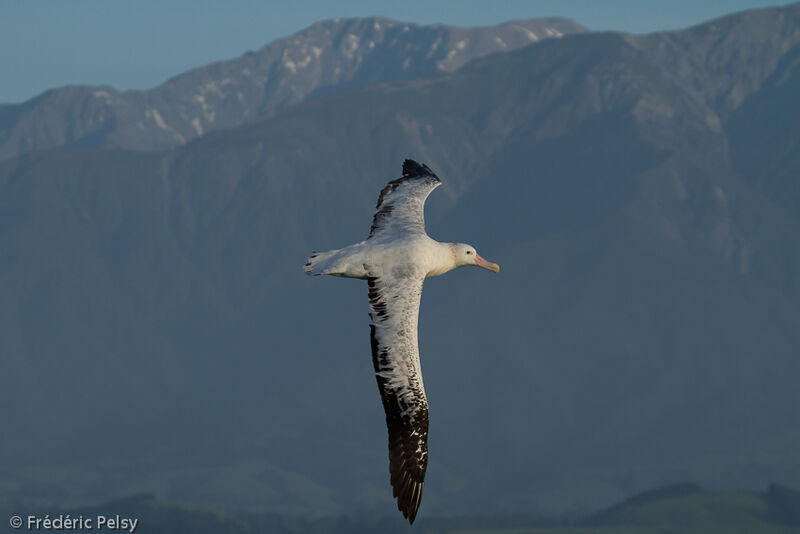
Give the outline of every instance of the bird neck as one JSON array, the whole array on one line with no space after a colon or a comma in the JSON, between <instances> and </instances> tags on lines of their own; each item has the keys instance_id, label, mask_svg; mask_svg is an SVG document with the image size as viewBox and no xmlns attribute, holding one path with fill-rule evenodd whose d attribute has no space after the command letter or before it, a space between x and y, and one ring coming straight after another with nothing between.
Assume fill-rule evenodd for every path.
<instances>
[{"instance_id":1,"label":"bird neck","mask_svg":"<svg viewBox=\"0 0 800 534\"><path fill-rule=\"evenodd\" d=\"M459 266L456 261L456 249L454 243L437 243L438 247L437 248L432 267L426 277L438 276L454 269Z\"/></svg>"}]
</instances>

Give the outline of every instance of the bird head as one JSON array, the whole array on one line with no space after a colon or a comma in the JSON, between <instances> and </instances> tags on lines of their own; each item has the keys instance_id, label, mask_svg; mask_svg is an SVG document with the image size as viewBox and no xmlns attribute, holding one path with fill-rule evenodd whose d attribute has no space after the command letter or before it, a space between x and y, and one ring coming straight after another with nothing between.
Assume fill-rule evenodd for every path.
<instances>
[{"instance_id":1,"label":"bird head","mask_svg":"<svg viewBox=\"0 0 800 534\"><path fill-rule=\"evenodd\" d=\"M498 273L500 269L499 265L486 260L478 254L474 247L470 245L461 243L458 243L454 245L456 267L474 265Z\"/></svg>"}]
</instances>

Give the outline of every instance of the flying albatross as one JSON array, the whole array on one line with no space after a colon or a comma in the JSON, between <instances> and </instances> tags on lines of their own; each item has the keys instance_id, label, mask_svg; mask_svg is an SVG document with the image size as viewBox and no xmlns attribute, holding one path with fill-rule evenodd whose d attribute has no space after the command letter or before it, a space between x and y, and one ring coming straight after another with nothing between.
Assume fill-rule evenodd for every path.
<instances>
[{"instance_id":1,"label":"flying albatross","mask_svg":"<svg viewBox=\"0 0 800 534\"><path fill-rule=\"evenodd\" d=\"M497 273L499 266L482 258L471 245L459 243L439 243L426 234L424 223L424 204L427 197L441 182L428 166L407 159L403 162L402 177L389 182L380 192L369 236L362 242L337 250L312 254L303 270L310 275L329 275L367 280L371 316L370 333L373 364L388 426L390 481L401 513L413 524L420 504L427 464L428 407L421 374L417 335L418 316L423 283L426 278L443 274L457 267L475 265Z\"/></svg>"}]
</instances>

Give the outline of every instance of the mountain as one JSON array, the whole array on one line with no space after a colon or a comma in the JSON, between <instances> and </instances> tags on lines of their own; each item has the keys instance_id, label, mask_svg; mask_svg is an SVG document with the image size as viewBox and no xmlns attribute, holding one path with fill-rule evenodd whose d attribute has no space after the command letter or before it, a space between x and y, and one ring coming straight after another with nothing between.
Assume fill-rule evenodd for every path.
<instances>
[{"instance_id":1,"label":"mountain","mask_svg":"<svg viewBox=\"0 0 800 534\"><path fill-rule=\"evenodd\" d=\"M331 20L318 23L292 36L272 42L256 52L249 52L238 58L194 69L150 90L119 92L108 86L77 86L50 90L24 103L0 107L0 159L32 151L67 145L138 150L162 150L180 145L209 131L236 126L267 112L328 93L376 83L408 80L440 72L453 72L471 59L500 51L512 50L546 38L586 31L583 27L567 19L549 18L508 22L497 26L466 29L440 25L420 26L377 17Z\"/></svg>"},{"instance_id":2,"label":"mountain","mask_svg":"<svg viewBox=\"0 0 800 534\"><path fill-rule=\"evenodd\" d=\"M800 491L777 484L770 484L766 492L746 491L704 491L696 485L683 483L655 489L636 495L597 514L582 526L653 529L674 529L678 531L728 532L742 530L753 532L765 532L782 531L786 528L800 526Z\"/></svg>"},{"instance_id":3,"label":"mountain","mask_svg":"<svg viewBox=\"0 0 800 534\"><path fill-rule=\"evenodd\" d=\"M409 156L429 164L444 181L427 206L427 229L434 239L469 242L503 269L498 276L466 268L426 282L420 321L421 356L431 413L429 470L421 516L563 513L598 509L647 488L688 479L713 488L765 487L769 482L800 484L800 388L800 216L793 200L798 190L796 70L800 31L800 4L734 15L681 31L642 36L585 32L475 59L452 73L344 90L280 109L243 125L207 134L172 150L151 153L74 147L35 152L0 162L0 395L2 428L14 429L13 438L0 441L0 500L75 503L147 491L164 498L283 514L391 515L384 419L369 358L366 289L361 281L305 277L300 269L310 251L341 247L367 235L377 193Z\"/></svg>"}]
</instances>

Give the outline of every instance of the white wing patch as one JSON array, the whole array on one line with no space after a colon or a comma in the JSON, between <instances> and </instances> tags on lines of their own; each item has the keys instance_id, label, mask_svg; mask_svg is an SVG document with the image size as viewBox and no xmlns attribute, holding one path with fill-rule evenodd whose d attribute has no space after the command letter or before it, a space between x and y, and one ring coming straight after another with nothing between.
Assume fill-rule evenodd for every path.
<instances>
[{"instance_id":1,"label":"white wing patch","mask_svg":"<svg viewBox=\"0 0 800 534\"><path fill-rule=\"evenodd\" d=\"M369 297L373 324L370 325L373 362L377 381L385 412L389 436L389 450L391 482L394 496L398 499L398 508L412 524L417 513L421 499L427 462L428 408L421 372L417 336L418 317L424 274L410 266L406 271L394 269L391 275L376 273L368 278Z\"/></svg>"}]
</instances>

